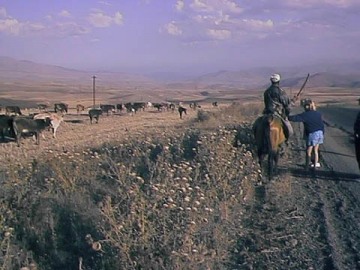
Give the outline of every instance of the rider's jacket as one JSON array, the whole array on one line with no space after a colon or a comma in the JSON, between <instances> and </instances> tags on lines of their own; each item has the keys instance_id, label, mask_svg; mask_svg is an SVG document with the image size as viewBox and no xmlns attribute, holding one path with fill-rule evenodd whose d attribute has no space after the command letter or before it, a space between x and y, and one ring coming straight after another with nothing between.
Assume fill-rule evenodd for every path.
<instances>
[{"instance_id":1,"label":"rider's jacket","mask_svg":"<svg viewBox=\"0 0 360 270\"><path fill-rule=\"evenodd\" d=\"M290 100L285 91L283 90L279 87L279 83L278 82L276 83L272 83L272 84L269 88L268 87L264 93L264 98L265 108L263 112L265 114L277 112L281 115L283 115L288 116L290 112Z\"/></svg>"}]
</instances>

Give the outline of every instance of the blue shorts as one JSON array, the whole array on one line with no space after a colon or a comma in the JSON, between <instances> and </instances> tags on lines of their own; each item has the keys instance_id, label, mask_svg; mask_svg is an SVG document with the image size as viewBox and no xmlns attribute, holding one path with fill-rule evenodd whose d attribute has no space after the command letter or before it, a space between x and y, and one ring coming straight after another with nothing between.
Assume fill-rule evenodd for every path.
<instances>
[{"instance_id":1,"label":"blue shorts","mask_svg":"<svg viewBox=\"0 0 360 270\"><path fill-rule=\"evenodd\" d=\"M314 146L319 144L323 144L324 140L324 135L322 130L320 130L309 134L307 138L307 143L306 141L307 146Z\"/></svg>"}]
</instances>

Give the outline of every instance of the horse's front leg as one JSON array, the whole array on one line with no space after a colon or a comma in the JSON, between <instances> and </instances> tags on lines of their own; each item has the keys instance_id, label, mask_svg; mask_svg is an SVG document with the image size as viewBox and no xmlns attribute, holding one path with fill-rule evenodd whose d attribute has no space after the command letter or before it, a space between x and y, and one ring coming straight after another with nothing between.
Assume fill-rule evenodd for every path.
<instances>
[{"instance_id":1,"label":"horse's front leg","mask_svg":"<svg viewBox=\"0 0 360 270\"><path fill-rule=\"evenodd\" d=\"M265 155L266 154L262 153L262 151L258 151L258 155L259 165L262 170L264 159L265 159Z\"/></svg>"}]
</instances>

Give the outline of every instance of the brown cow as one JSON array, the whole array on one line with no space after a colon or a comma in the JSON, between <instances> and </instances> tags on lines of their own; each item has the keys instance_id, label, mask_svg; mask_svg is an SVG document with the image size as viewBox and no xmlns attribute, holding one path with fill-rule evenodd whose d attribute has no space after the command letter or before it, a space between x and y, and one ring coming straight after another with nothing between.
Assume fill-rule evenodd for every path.
<instances>
[{"instance_id":1,"label":"brown cow","mask_svg":"<svg viewBox=\"0 0 360 270\"><path fill-rule=\"evenodd\" d=\"M85 106L84 106L81 104L77 104L76 106L77 114L78 114L83 111L85 110Z\"/></svg>"},{"instance_id":2,"label":"brown cow","mask_svg":"<svg viewBox=\"0 0 360 270\"><path fill-rule=\"evenodd\" d=\"M181 106L179 106L178 111L180 115L180 119L182 119L182 117L183 113L187 114L187 109Z\"/></svg>"},{"instance_id":3,"label":"brown cow","mask_svg":"<svg viewBox=\"0 0 360 270\"><path fill-rule=\"evenodd\" d=\"M6 111L6 115L14 114L17 115L22 115L21 111L19 106L6 106L5 111Z\"/></svg>"}]
</instances>

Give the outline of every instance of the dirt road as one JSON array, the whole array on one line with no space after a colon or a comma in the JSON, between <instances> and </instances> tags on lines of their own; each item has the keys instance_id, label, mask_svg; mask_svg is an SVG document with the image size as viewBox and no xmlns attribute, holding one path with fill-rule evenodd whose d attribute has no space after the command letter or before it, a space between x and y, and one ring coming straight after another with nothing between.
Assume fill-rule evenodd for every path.
<instances>
[{"instance_id":1,"label":"dirt road","mask_svg":"<svg viewBox=\"0 0 360 270\"><path fill-rule=\"evenodd\" d=\"M277 179L263 186L258 186L254 202L249 205L247 214L248 218L243 225L248 234L242 240L251 248L241 250L243 255L242 262L251 269L360 269L360 176L355 157L351 134L353 121L358 108L347 108L345 114L342 107L318 108L323 114L327 124L324 144L321 148L321 168L315 172L305 172L303 165L305 161L305 145L301 138L302 130L302 124L294 123L295 135L292 139L287 158L281 158L280 164L281 172Z\"/></svg>"}]
</instances>

